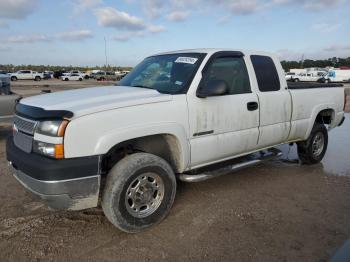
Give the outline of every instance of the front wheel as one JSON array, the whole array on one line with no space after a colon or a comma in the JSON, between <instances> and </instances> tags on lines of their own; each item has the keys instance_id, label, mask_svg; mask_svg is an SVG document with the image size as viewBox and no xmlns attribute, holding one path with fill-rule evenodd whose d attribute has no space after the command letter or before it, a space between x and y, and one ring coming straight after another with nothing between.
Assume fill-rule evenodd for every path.
<instances>
[{"instance_id":1,"label":"front wheel","mask_svg":"<svg viewBox=\"0 0 350 262\"><path fill-rule=\"evenodd\" d=\"M296 78L292 80L295 82L299 82L299 80L300 79Z\"/></svg>"},{"instance_id":2,"label":"front wheel","mask_svg":"<svg viewBox=\"0 0 350 262\"><path fill-rule=\"evenodd\" d=\"M146 229L158 223L164 219L169 212L174 200L176 192L176 179L173 171L169 164L163 159L157 156L146 153L137 153L127 156L118 162L111 170L107 176L107 180L102 199L102 207L106 216L111 223L123 231L130 233L135 233Z\"/></svg>"},{"instance_id":3,"label":"front wheel","mask_svg":"<svg viewBox=\"0 0 350 262\"><path fill-rule=\"evenodd\" d=\"M36 81L41 81L41 77L39 76L37 76L33 79Z\"/></svg>"},{"instance_id":4,"label":"front wheel","mask_svg":"<svg viewBox=\"0 0 350 262\"><path fill-rule=\"evenodd\" d=\"M326 127L322 124L318 124L316 123L313 128L309 137L306 141L300 142L297 144L298 150L298 154L299 158L303 164L315 164L321 162L326 152L328 144L328 133Z\"/></svg>"},{"instance_id":5,"label":"front wheel","mask_svg":"<svg viewBox=\"0 0 350 262\"><path fill-rule=\"evenodd\" d=\"M16 76L12 76L11 79L11 81L17 81L17 77Z\"/></svg>"}]
</instances>

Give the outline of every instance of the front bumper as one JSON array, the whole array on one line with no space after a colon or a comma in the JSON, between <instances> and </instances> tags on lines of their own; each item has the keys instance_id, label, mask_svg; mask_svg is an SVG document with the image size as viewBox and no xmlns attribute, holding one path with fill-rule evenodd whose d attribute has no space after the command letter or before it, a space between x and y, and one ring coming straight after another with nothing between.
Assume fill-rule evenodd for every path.
<instances>
[{"instance_id":1,"label":"front bumper","mask_svg":"<svg viewBox=\"0 0 350 262\"><path fill-rule=\"evenodd\" d=\"M79 210L97 206L99 194L101 178L99 168L100 160L99 156L72 159L65 159L59 160L51 159L30 153L26 153L15 146L11 136L7 141L6 150L7 148L7 159L9 162L15 178L27 189L44 200L50 208L64 210Z\"/></svg>"}]
</instances>

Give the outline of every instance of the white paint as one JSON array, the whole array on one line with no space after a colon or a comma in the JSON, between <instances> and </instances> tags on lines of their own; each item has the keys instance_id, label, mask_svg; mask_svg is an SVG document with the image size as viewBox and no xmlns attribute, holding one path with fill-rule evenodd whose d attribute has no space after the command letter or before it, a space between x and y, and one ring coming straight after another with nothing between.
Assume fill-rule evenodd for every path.
<instances>
[{"instance_id":1,"label":"white paint","mask_svg":"<svg viewBox=\"0 0 350 262\"><path fill-rule=\"evenodd\" d=\"M159 134L167 134L176 139L181 149L181 153L177 158L180 163L180 172L193 168L199 167L251 153L266 148L292 141L298 141L306 139L311 131L317 114L323 109L332 109L334 113L331 128L336 127L343 117L344 95L344 88L320 88L296 90L288 90L283 70L276 56L268 53L261 52L243 51L251 86L252 93L203 98L197 98L196 92L202 77L202 70L211 55L219 51L233 51L225 49L198 49L196 50L184 50L167 53L207 53L194 77L187 94L173 95L161 94L154 90L139 88L114 86L91 88L61 92L23 99L21 103L44 108L50 110L69 110L73 112L74 116L67 127L64 139L65 154L67 158L106 154L114 145L130 139ZM278 72L281 85L281 90L273 92L260 92L250 58L252 54L271 56L275 64ZM259 110L247 111L247 102L258 102ZM194 134L209 131L213 132L199 137Z\"/></svg>"}]
</instances>

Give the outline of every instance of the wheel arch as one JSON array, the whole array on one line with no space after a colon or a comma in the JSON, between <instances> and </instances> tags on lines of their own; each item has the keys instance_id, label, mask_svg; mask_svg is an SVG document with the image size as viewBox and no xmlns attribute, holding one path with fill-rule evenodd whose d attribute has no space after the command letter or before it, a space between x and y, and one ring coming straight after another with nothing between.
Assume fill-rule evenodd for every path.
<instances>
[{"instance_id":1,"label":"wheel arch","mask_svg":"<svg viewBox=\"0 0 350 262\"><path fill-rule=\"evenodd\" d=\"M175 173L181 173L185 169L187 165L186 156L186 149L184 149L179 138L173 134L165 133L155 134L144 136L132 138L118 143L110 147L107 153L103 155L102 160L102 172L105 173L109 171L116 163L127 155L138 152L143 152L153 154L162 158L168 162L173 169Z\"/></svg>"},{"instance_id":2,"label":"wheel arch","mask_svg":"<svg viewBox=\"0 0 350 262\"><path fill-rule=\"evenodd\" d=\"M315 123L325 124L329 126L329 127L333 127L336 119L336 106L334 105L320 105L313 110L312 117L307 131L305 137L306 140L309 136Z\"/></svg>"}]
</instances>

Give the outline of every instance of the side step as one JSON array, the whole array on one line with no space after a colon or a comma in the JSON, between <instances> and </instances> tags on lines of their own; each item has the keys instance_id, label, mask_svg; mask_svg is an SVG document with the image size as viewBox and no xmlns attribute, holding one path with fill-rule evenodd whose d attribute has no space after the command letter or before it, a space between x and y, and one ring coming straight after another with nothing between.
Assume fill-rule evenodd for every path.
<instances>
[{"instance_id":1,"label":"side step","mask_svg":"<svg viewBox=\"0 0 350 262\"><path fill-rule=\"evenodd\" d=\"M227 165L211 171L207 171L197 174L180 174L178 177L181 181L186 182L201 182L213 178L228 174L242 169L247 167L254 166L263 162L281 157L283 154L278 148L273 148L254 154L250 155L248 161L247 158L243 161L233 164Z\"/></svg>"}]
</instances>

